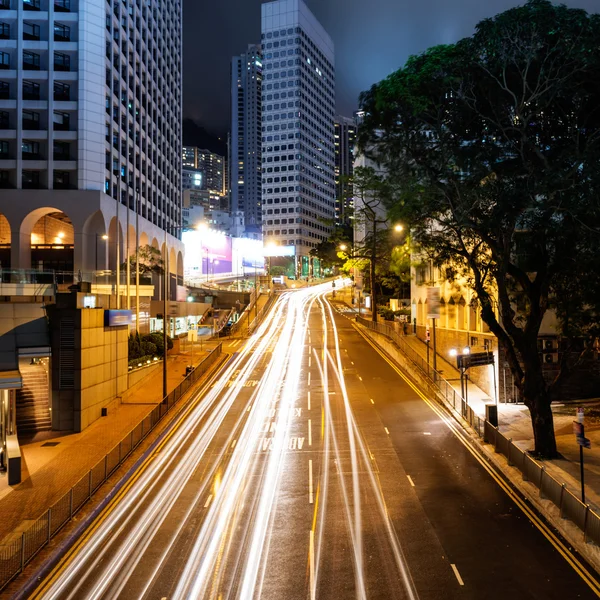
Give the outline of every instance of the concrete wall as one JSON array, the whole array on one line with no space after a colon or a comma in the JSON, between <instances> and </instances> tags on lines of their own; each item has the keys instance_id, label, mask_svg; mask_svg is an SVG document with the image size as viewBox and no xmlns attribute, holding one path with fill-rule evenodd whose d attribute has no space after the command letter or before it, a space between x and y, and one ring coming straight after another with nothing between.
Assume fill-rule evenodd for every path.
<instances>
[{"instance_id":1,"label":"concrete wall","mask_svg":"<svg viewBox=\"0 0 600 600\"><path fill-rule=\"evenodd\" d=\"M118 397L128 388L128 326L108 328L104 326L104 309L59 308L54 306L49 308L53 360L52 365L52 425L55 430L80 432L100 417L102 408L114 406ZM74 321L73 386L61 384L61 354L65 345L61 341L61 324L66 318Z\"/></svg>"}]
</instances>

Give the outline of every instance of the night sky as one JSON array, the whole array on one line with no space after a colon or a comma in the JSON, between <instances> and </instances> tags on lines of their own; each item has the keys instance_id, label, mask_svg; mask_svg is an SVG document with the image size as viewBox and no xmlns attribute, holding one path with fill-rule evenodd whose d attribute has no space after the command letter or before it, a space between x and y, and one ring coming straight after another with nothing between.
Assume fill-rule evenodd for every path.
<instances>
[{"instance_id":1,"label":"night sky","mask_svg":"<svg viewBox=\"0 0 600 600\"><path fill-rule=\"evenodd\" d=\"M339 114L350 116L357 107L358 94L403 65L407 58L437 44L454 42L461 38L472 34L475 24L481 20L523 3L519 0L305 0L310 9L333 38L336 53L337 105ZM229 62L231 57L244 51L249 43L260 43L260 0L184 0L184 118L191 118L212 133L223 134L229 129ZM598 12L599 0L563 0L567 6Z\"/></svg>"}]
</instances>

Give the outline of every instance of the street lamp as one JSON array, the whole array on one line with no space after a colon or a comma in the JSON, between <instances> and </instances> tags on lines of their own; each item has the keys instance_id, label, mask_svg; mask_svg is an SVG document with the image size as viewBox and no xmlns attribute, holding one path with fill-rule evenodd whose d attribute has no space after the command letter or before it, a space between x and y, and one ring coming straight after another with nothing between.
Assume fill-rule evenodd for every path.
<instances>
[{"instance_id":1,"label":"street lamp","mask_svg":"<svg viewBox=\"0 0 600 600\"><path fill-rule=\"evenodd\" d=\"M398 224L394 226L394 230L399 233L400 231L401 233L404 229L404 228L401 224Z\"/></svg>"}]
</instances>

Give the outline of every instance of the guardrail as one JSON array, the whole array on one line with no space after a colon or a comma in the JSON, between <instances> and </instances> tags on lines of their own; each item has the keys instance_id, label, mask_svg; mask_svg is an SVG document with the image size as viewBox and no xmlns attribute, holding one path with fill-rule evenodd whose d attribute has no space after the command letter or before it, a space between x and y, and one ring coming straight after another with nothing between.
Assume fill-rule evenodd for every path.
<instances>
[{"instance_id":1,"label":"guardrail","mask_svg":"<svg viewBox=\"0 0 600 600\"><path fill-rule=\"evenodd\" d=\"M250 324L248 330L249 334L252 334L260 324L273 305L277 299L278 295L272 290L271 290L267 301L263 307L259 311L255 318Z\"/></svg>"},{"instance_id":2,"label":"guardrail","mask_svg":"<svg viewBox=\"0 0 600 600\"><path fill-rule=\"evenodd\" d=\"M218 361L222 354L222 344L219 344L205 359L134 428L107 454L91 469L64 495L37 519L18 538L8 545L0 546L0 592L14 579L35 556L77 513L90 499L93 495L177 403L180 398Z\"/></svg>"},{"instance_id":3,"label":"guardrail","mask_svg":"<svg viewBox=\"0 0 600 600\"><path fill-rule=\"evenodd\" d=\"M509 466L515 467L521 472L523 480L531 483L538 489L540 498L549 500L559 508L561 518L569 520L579 527L583 533L585 543L594 543L600 546L600 511L581 501L567 486L548 473L544 465L537 461L515 444L488 421L475 414L465 401L440 374L436 372L407 343L393 328L383 323L376 323L357 316L356 321L360 324L389 338L396 344L422 377L421 381L429 393L439 397L451 407L455 416L465 419L485 442L494 446L495 452L505 456Z\"/></svg>"}]
</instances>

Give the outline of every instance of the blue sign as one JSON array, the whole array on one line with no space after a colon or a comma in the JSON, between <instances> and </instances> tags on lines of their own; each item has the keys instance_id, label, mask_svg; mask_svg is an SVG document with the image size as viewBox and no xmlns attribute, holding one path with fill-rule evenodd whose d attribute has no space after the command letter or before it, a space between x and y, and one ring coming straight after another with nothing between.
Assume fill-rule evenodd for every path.
<instances>
[{"instance_id":1,"label":"blue sign","mask_svg":"<svg viewBox=\"0 0 600 600\"><path fill-rule=\"evenodd\" d=\"M104 322L106 327L111 327L126 326L132 323L132 310L106 310Z\"/></svg>"}]
</instances>

